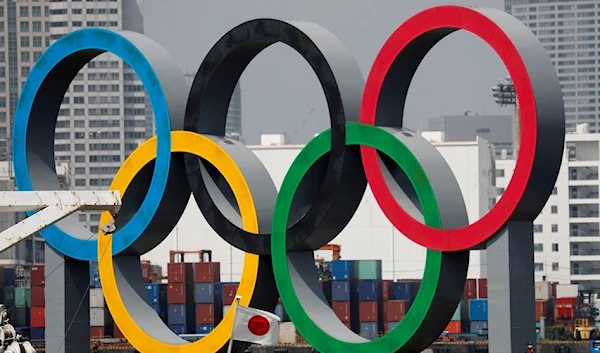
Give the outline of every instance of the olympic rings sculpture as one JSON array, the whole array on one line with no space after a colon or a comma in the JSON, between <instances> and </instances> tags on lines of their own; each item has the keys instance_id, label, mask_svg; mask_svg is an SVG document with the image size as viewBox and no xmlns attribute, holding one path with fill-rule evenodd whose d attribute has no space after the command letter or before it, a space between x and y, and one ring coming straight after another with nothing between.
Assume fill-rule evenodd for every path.
<instances>
[{"instance_id":1,"label":"olympic rings sculpture","mask_svg":"<svg viewBox=\"0 0 600 353\"><path fill-rule=\"evenodd\" d=\"M565 122L562 94L554 68L542 45L525 25L504 12L493 9L441 6L418 13L395 30L379 53L365 83L357 65L342 43L330 32L312 23L269 19L250 20L232 29L215 44L200 66L190 91L176 63L161 46L141 34L90 28L67 34L46 50L31 71L16 108L13 138L15 173L19 191L58 189L53 156L54 128L62 98L79 69L104 51L116 54L135 70L145 87L155 113L156 136L134 150L116 174L110 189L122 191L123 205L115 221L117 230L109 235L99 232L97 240L88 241L89 232L68 218L40 232L54 249L72 258L98 262L106 303L123 334L139 352L222 352L230 337L233 320L231 311L207 337L190 344L170 331L140 295L142 283L138 257L159 244L177 224L191 193L209 224L225 241L245 252L244 268L238 292L243 298L240 304L273 311L279 296L299 332L320 352L412 352L426 349L446 327L461 298L468 270L469 249L481 247L510 221L534 221L551 194L560 166L564 146ZM427 140L403 127L403 110L410 82L423 57L440 39L461 28L482 38L498 53L513 79L520 107L521 139L516 169L503 197L483 218L469 225L466 209L457 181L441 155ZM395 227L407 237L428 249L424 277L416 298L405 318L386 336L369 341L353 333L338 320L322 294L315 271L313 250L331 241L346 226L362 200L368 183L379 205ZM257 157L245 145L224 137L228 105L235 86L247 64L266 47L279 41L296 50L311 65L321 84L329 109L331 128L310 141L291 165L279 192ZM233 351L242 352L248 345L237 341ZM109 222L113 216L104 212L99 224Z\"/></svg>"}]
</instances>

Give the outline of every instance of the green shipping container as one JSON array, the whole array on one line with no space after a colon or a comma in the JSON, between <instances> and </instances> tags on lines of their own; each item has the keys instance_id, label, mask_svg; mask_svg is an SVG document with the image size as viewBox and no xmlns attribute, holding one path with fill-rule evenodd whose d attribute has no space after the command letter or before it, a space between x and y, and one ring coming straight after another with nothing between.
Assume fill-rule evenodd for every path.
<instances>
[{"instance_id":1,"label":"green shipping container","mask_svg":"<svg viewBox=\"0 0 600 353\"><path fill-rule=\"evenodd\" d=\"M462 315L463 301L461 300L451 320L452 321L459 321L462 319Z\"/></svg>"},{"instance_id":2,"label":"green shipping container","mask_svg":"<svg viewBox=\"0 0 600 353\"><path fill-rule=\"evenodd\" d=\"M358 280L382 280L382 260L358 260Z\"/></svg>"},{"instance_id":3,"label":"green shipping container","mask_svg":"<svg viewBox=\"0 0 600 353\"><path fill-rule=\"evenodd\" d=\"M30 288L22 287L16 287L15 290L15 306L20 307L30 307L31 305L31 295Z\"/></svg>"}]
</instances>

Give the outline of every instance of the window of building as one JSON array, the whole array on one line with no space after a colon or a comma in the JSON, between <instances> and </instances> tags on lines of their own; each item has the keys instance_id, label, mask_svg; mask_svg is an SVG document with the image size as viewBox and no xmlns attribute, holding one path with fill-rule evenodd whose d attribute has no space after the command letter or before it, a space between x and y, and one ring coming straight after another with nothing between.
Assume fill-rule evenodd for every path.
<instances>
[{"instance_id":1,"label":"window of building","mask_svg":"<svg viewBox=\"0 0 600 353\"><path fill-rule=\"evenodd\" d=\"M41 21L33 21L32 24L32 31L35 32L41 32L42 30L42 25Z\"/></svg>"},{"instance_id":2,"label":"window of building","mask_svg":"<svg viewBox=\"0 0 600 353\"><path fill-rule=\"evenodd\" d=\"M553 214L557 214L558 212L558 207L556 205L552 205L551 208L551 213Z\"/></svg>"},{"instance_id":3,"label":"window of building","mask_svg":"<svg viewBox=\"0 0 600 353\"><path fill-rule=\"evenodd\" d=\"M26 51L22 51L24 52L21 52L21 61L27 63L31 62L30 61L30 53Z\"/></svg>"},{"instance_id":4,"label":"window of building","mask_svg":"<svg viewBox=\"0 0 600 353\"><path fill-rule=\"evenodd\" d=\"M505 188L497 188L497 196L500 196L505 192Z\"/></svg>"},{"instance_id":5,"label":"window of building","mask_svg":"<svg viewBox=\"0 0 600 353\"><path fill-rule=\"evenodd\" d=\"M503 169L496 169L496 177L504 177L505 175L505 170Z\"/></svg>"},{"instance_id":6,"label":"window of building","mask_svg":"<svg viewBox=\"0 0 600 353\"><path fill-rule=\"evenodd\" d=\"M552 191L552 194L555 195L557 194L557 187L554 187Z\"/></svg>"},{"instance_id":7,"label":"window of building","mask_svg":"<svg viewBox=\"0 0 600 353\"><path fill-rule=\"evenodd\" d=\"M557 252L559 251L559 247L557 243L553 243L552 246L552 252Z\"/></svg>"},{"instance_id":8,"label":"window of building","mask_svg":"<svg viewBox=\"0 0 600 353\"><path fill-rule=\"evenodd\" d=\"M32 13L32 17L41 17L42 12L41 10L41 6L32 6L31 10Z\"/></svg>"},{"instance_id":9,"label":"window of building","mask_svg":"<svg viewBox=\"0 0 600 353\"><path fill-rule=\"evenodd\" d=\"M557 262L553 262L552 265L552 271L558 271L559 269L559 264Z\"/></svg>"},{"instance_id":10,"label":"window of building","mask_svg":"<svg viewBox=\"0 0 600 353\"><path fill-rule=\"evenodd\" d=\"M28 36L22 36L20 39L21 48L22 47L29 47L30 45L30 41Z\"/></svg>"},{"instance_id":11,"label":"window of building","mask_svg":"<svg viewBox=\"0 0 600 353\"><path fill-rule=\"evenodd\" d=\"M552 224L551 227L551 232L553 233L557 233L558 231L558 225L556 224Z\"/></svg>"},{"instance_id":12,"label":"window of building","mask_svg":"<svg viewBox=\"0 0 600 353\"><path fill-rule=\"evenodd\" d=\"M84 179L76 179L75 182L75 186L86 186L86 180Z\"/></svg>"},{"instance_id":13,"label":"window of building","mask_svg":"<svg viewBox=\"0 0 600 353\"><path fill-rule=\"evenodd\" d=\"M29 17L29 7L25 6L21 6L19 9L20 18L21 17Z\"/></svg>"},{"instance_id":14,"label":"window of building","mask_svg":"<svg viewBox=\"0 0 600 353\"><path fill-rule=\"evenodd\" d=\"M544 270L544 264L542 263L534 263L534 271L539 272L545 271Z\"/></svg>"},{"instance_id":15,"label":"window of building","mask_svg":"<svg viewBox=\"0 0 600 353\"><path fill-rule=\"evenodd\" d=\"M543 232L543 225L539 224L534 224L533 229L534 229L534 233L539 233Z\"/></svg>"},{"instance_id":16,"label":"window of building","mask_svg":"<svg viewBox=\"0 0 600 353\"><path fill-rule=\"evenodd\" d=\"M40 36L34 36L33 39L33 47L42 47L42 37Z\"/></svg>"},{"instance_id":17,"label":"window of building","mask_svg":"<svg viewBox=\"0 0 600 353\"><path fill-rule=\"evenodd\" d=\"M30 71L30 67L28 66L24 66L22 67L21 68L21 76L23 77L27 77L29 75Z\"/></svg>"},{"instance_id":18,"label":"window of building","mask_svg":"<svg viewBox=\"0 0 600 353\"><path fill-rule=\"evenodd\" d=\"M29 22L27 21L21 21L20 24L20 31L23 32L29 32Z\"/></svg>"},{"instance_id":19,"label":"window of building","mask_svg":"<svg viewBox=\"0 0 600 353\"><path fill-rule=\"evenodd\" d=\"M79 214L78 217L79 222L86 222L86 214Z\"/></svg>"},{"instance_id":20,"label":"window of building","mask_svg":"<svg viewBox=\"0 0 600 353\"><path fill-rule=\"evenodd\" d=\"M543 244L539 243L535 243L537 244L534 244L534 252L543 252Z\"/></svg>"}]
</instances>

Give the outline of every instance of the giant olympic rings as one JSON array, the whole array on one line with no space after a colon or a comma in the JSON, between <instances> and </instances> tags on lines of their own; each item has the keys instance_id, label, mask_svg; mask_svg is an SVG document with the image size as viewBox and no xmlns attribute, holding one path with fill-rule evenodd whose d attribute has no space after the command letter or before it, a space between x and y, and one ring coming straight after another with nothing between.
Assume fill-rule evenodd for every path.
<instances>
[{"instance_id":1,"label":"giant olympic rings","mask_svg":"<svg viewBox=\"0 0 600 353\"><path fill-rule=\"evenodd\" d=\"M482 245L501 230L508 220L532 221L543 207L554 185L562 156L565 126L561 92L554 69L541 44L523 24L499 10L444 6L423 11L402 24L382 47L365 85L355 61L336 37L324 29L311 23L263 19L250 21L233 28L215 44L201 64L190 91L185 112L181 109L186 99L185 82L174 61L160 46L140 34L92 29L79 30L60 39L45 52L32 70L17 106L13 140L16 181L20 191L57 188L51 134L63 94L80 67L105 50L117 54L138 73L147 90L155 110L157 135L134 151L120 169L110 188L124 192L123 205L116 220L117 231L107 236L100 232L98 240L87 241L84 229L66 221L41 231L47 242L58 251L81 260L98 260L107 304L124 336L141 352L220 351L230 337L232 318L228 317L205 339L189 344L172 333L144 301L138 257L160 243L178 222L191 192L207 221L225 241L246 252L243 274L239 291L245 305L272 311L279 295L300 333L321 352L410 352L425 349L445 327L459 302L466 277L470 249ZM461 28L470 31L489 43L506 65L516 86L521 116L521 144L515 173L502 199L486 216L469 226L465 205L456 178L438 151L421 136L401 128L403 108L410 81L423 57L443 37ZM383 212L404 235L428 248L424 278L414 304L399 325L382 338L370 342L359 337L339 322L321 294L314 267L313 250L331 241L349 222L364 194L368 182ZM312 140L299 154L288 172L279 193L259 159L246 146L223 137L229 100L242 71L257 54L274 42L283 42L297 51L309 62L324 89L332 127ZM236 344L234 351L243 351L247 344ZM111 219L104 213L101 224Z\"/></svg>"}]
</instances>

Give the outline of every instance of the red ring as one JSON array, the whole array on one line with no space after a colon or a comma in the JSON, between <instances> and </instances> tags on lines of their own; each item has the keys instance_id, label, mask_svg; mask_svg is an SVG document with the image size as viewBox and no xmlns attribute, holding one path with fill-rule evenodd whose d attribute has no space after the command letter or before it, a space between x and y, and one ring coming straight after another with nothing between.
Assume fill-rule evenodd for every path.
<instances>
[{"instance_id":1,"label":"red ring","mask_svg":"<svg viewBox=\"0 0 600 353\"><path fill-rule=\"evenodd\" d=\"M513 215L525 191L532 172L537 139L537 113L532 85L525 65L516 47L504 31L484 15L472 9L456 6L441 6L426 10L412 17L396 29L383 46L376 58L367 80L363 97L359 122L370 125L375 125L376 111L382 85L392 64L396 58L413 40L430 31L443 28L453 28L466 30L480 37L494 49L506 66L515 86L519 103L521 123L520 145L514 173L502 197L492 209L475 223L461 228L441 230L429 227L411 217L396 201L385 182L375 149L361 146L361 154L367 179L377 202L386 216L399 231L413 241L429 249L439 251L458 251L472 248L483 243L497 233Z\"/></svg>"}]
</instances>

